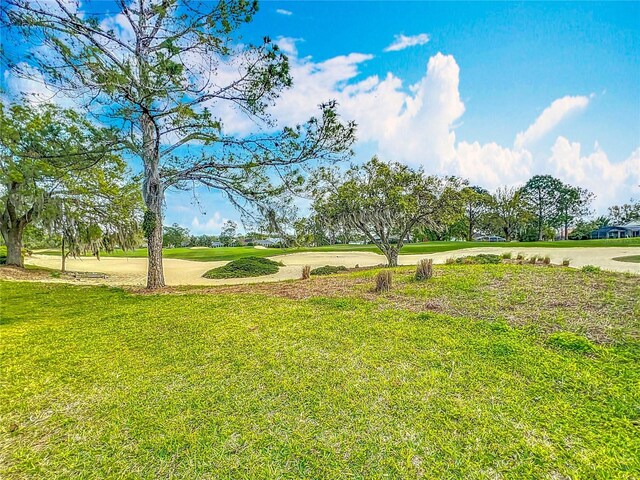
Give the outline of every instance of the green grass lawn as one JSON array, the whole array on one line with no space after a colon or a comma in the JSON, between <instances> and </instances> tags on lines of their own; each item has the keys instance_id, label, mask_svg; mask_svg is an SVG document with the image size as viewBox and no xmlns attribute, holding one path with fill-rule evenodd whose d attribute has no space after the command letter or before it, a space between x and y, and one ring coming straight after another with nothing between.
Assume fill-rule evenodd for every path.
<instances>
[{"instance_id":1,"label":"green grass lawn","mask_svg":"<svg viewBox=\"0 0 640 480\"><path fill-rule=\"evenodd\" d=\"M278 248L257 249L253 247L189 248L180 248L164 249L163 257L201 261L229 261L248 256L266 257L301 252L346 251L360 251L382 253L375 245L328 245L319 247L305 247L284 249ZM636 246L640 247L640 238L628 239L590 240L544 242L446 242L433 242L406 244L400 254L414 254L435 253L477 247L492 247L506 249L517 249L538 247L561 248L581 247ZM132 257L147 257L146 247L131 251L116 250L110 253L102 253L101 256ZM49 250L38 253L60 255L60 250Z\"/></svg>"},{"instance_id":2,"label":"green grass lawn","mask_svg":"<svg viewBox=\"0 0 640 480\"><path fill-rule=\"evenodd\" d=\"M639 263L640 263L640 255L634 255L630 256L627 256L614 258L613 260L624 262Z\"/></svg>"},{"instance_id":3,"label":"green grass lawn","mask_svg":"<svg viewBox=\"0 0 640 480\"><path fill-rule=\"evenodd\" d=\"M523 265L437 265L434 278L421 284L412 280L412 268L394 269L394 290L380 297L370 292L375 270L277 284L177 290L176 294L137 295L117 289L0 281L0 478L511 478L638 478L640 474L640 342L638 338L640 286L635 276L609 273L589 274L571 269Z\"/></svg>"}]
</instances>

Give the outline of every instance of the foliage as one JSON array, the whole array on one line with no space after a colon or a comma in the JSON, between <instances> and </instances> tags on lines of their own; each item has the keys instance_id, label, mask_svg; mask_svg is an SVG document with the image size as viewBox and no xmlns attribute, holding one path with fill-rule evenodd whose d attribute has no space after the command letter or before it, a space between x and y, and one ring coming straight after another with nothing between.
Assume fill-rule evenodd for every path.
<instances>
[{"instance_id":1,"label":"foliage","mask_svg":"<svg viewBox=\"0 0 640 480\"><path fill-rule=\"evenodd\" d=\"M230 220L226 220L223 225L221 230L220 239L221 243L225 246L231 246L235 243L236 239L237 231L237 225L234 221Z\"/></svg>"},{"instance_id":2,"label":"foliage","mask_svg":"<svg viewBox=\"0 0 640 480\"><path fill-rule=\"evenodd\" d=\"M47 55L33 54L28 63L18 56L25 48L3 48L4 60L13 67L13 74L28 77L36 67L49 87L89 99L84 106L99 119L122 127L121 143L131 154L140 159L145 171L142 190L146 208L157 215L156 229L148 237L149 253L148 288L156 288L165 284L162 269L162 209L166 191L171 188L186 189L198 184L220 191L241 210L250 211L254 205L266 206L273 197L292 191L301 185L302 168L311 163L332 162L348 157L354 140L355 124L340 122L335 101L321 103L318 116L301 125L281 127L269 117L269 109L283 91L291 86L288 59L267 36L259 46L239 39L239 32L257 13L257 2L243 0L224 2L188 2L143 0L133 3L117 2L118 11L112 14L127 24L127 35L120 35L91 8L69 8L64 0L56 0L45 8L29 0L5 0L0 7L0 13L5 26L21 33L23 42L34 44ZM247 116L257 131L233 136L223 126L228 116L237 113Z\"/></svg>"},{"instance_id":3,"label":"foliage","mask_svg":"<svg viewBox=\"0 0 640 480\"><path fill-rule=\"evenodd\" d=\"M528 181L521 190L522 199L535 217L535 222L537 233L537 239L542 241L545 227L552 225L556 218L557 214L557 207L562 189L564 187L561 181L549 175L535 175Z\"/></svg>"},{"instance_id":4,"label":"foliage","mask_svg":"<svg viewBox=\"0 0 640 480\"><path fill-rule=\"evenodd\" d=\"M310 275L329 275L346 271L348 270L346 266L335 266L327 265L322 267L318 267L310 271Z\"/></svg>"},{"instance_id":5,"label":"foliage","mask_svg":"<svg viewBox=\"0 0 640 480\"><path fill-rule=\"evenodd\" d=\"M613 206L608 209L608 214L612 224L621 225L635 221L640 221L640 200L635 200L631 199L629 203Z\"/></svg>"},{"instance_id":6,"label":"foliage","mask_svg":"<svg viewBox=\"0 0 640 480\"><path fill-rule=\"evenodd\" d=\"M490 213L490 220L504 237L508 241L512 240L517 234L524 224L528 222L530 215L525 206L522 200L522 193L520 189L504 187L497 189L493 195L489 205Z\"/></svg>"},{"instance_id":7,"label":"foliage","mask_svg":"<svg viewBox=\"0 0 640 480\"><path fill-rule=\"evenodd\" d=\"M550 335L547 340L547 343L552 346L580 353L591 353L595 350L594 345L586 338L573 332L557 332Z\"/></svg>"},{"instance_id":8,"label":"foliage","mask_svg":"<svg viewBox=\"0 0 640 480\"><path fill-rule=\"evenodd\" d=\"M234 260L223 266L212 269L203 274L204 278L216 279L233 278L240 278L261 276L273 274L277 273L279 269L278 267L284 265L280 262L276 262L264 257L246 257L236 260Z\"/></svg>"},{"instance_id":9,"label":"foliage","mask_svg":"<svg viewBox=\"0 0 640 480\"><path fill-rule=\"evenodd\" d=\"M492 198L487 190L478 186L465 187L462 191L462 199L464 211L464 219L467 226L467 241L473 241L472 237L478 226L483 220L489 210Z\"/></svg>"},{"instance_id":10,"label":"foliage","mask_svg":"<svg viewBox=\"0 0 640 480\"><path fill-rule=\"evenodd\" d=\"M500 264L502 261L502 256L493 254L478 254L474 255L459 257L455 259L455 264Z\"/></svg>"},{"instance_id":11,"label":"foliage","mask_svg":"<svg viewBox=\"0 0 640 480\"><path fill-rule=\"evenodd\" d=\"M183 227L176 223L175 223L170 226L163 226L163 247L182 247L189 243L190 237L189 231L187 228Z\"/></svg>"},{"instance_id":12,"label":"foliage","mask_svg":"<svg viewBox=\"0 0 640 480\"><path fill-rule=\"evenodd\" d=\"M581 269L581 271L587 273L592 274L596 274L601 272L601 268L597 266L591 265L584 265Z\"/></svg>"},{"instance_id":13,"label":"foliage","mask_svg":"<svg viewBox=\"0 0 640 480\"><path fill-rule=\"evenodd\" d=\"M126 163L114 150L115 136L111 129L97 127L73 110L65 110L46 104L37 106L13 104L6 107L3 103L0 107L0 129L3 133L0 146L0 229L9 248L8 255L10 262L22 267L22 261L11 260L12 251L19 252L25 227L32 225L60 236L70 248L70 253L77 254L87 250L96 253L102 249L110 250L117 245L123 248L132 248L138 229L137 211L139 203L139 194L135 194L126 178L130 175Z\"/></svg>"},{"instance_id":14,"label":"foliage","mask_svg":"<svg viewBox=\"0 0 640 480\"><path fill-rule=\"evenodd\" d=\"M352 166L344 175L325 169L315 178L313 191L315 212L329 219L333 223L340 222L360 232L383 252L387 258L389 266L397 266L397 257L411 231L418 226L425 226L434 229L439 228L455 215L460 203L460 190L462 182L454 177L445 177L427 176L421 169L413 170L407 166L399 163L386 163L375 157L363 165Z\"/></svg>"}]
</instances>

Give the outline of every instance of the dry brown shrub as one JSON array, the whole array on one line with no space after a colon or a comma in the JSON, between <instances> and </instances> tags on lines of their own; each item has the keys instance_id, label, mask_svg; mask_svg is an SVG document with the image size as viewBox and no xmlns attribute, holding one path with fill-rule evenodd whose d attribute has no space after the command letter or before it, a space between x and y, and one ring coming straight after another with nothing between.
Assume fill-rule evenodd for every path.
<instances>
[{"instance_id":1,"label":"dry brown shrub","mask_svg":"<svg viewBox=\"0 0 640 480\"><path fill-rule=\"evenodd\" d=\"M387 292L391 290L392 282L392 272L389 270L384 270L379 272L376 278L376 285L375 289L376 293L382 293Z\"/></svg>"},{"instance_id":2,"label":"dry brown shrub","mask_svg":"<svg viewBox=\"0 0 640 480\"><path fill-rule=\"evenodd\" d=\"M309 279L310 277L311 268L309 265L305 265L302 270L302 279L305 280Z\"/></svg>"},{"instance_id":3,"label":"dry brown shrub","mask_svg":"<svg viewBox=\"0 0 640 480\"><path fill-rule=\"evenodd\" d=\"M433 259L421 259L417 265L415 276L415 280L426 280L432 278L433 274Z\"/></svg>"}]
</instances>

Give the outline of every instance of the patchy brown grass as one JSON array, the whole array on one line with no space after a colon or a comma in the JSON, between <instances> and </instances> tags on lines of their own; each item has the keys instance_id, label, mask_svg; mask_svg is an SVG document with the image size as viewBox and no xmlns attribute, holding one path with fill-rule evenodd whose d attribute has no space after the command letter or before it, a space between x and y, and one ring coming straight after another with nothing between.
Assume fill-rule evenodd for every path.
<instances>
[{"instance_id":1,"label":"patchy brown grass","mask_svg":"<svg viewBox=\"0 0 640 480\"><path fill-rule=\"evenodd\" d=\"M394 290L381 295L374 292L376 269L355 271L348 274L316 277L303 281L208 287L177 287L163 289L162 294L239 294L272 296L298 300L322 297L356 299L374 302L380 309L400 309L418 312L435 312L454 316L488 320L548 332L567 330L582 334L595 342L608 343L640 337L640 277L627 274L602 272L598 274L587 274L577 270L540 264L536 265L507 263L499 265L445 265L434 267L434 277L428 281L415 281L412 267L401 267L394 269ZM137 294L159 293L138 289Z\"/></svg>"},{"instance_id":2,"label":"patchy brown grass","mask_svg":"<svg viewBox=\"0 0 640 480\"><path fill-rule=\"evenodd\" d=\"M0 265L0 280L32 281L39 281L49 279L51 278L52 271L44 268L22 268L6 265Z\"/></svg>"}]
</instances>

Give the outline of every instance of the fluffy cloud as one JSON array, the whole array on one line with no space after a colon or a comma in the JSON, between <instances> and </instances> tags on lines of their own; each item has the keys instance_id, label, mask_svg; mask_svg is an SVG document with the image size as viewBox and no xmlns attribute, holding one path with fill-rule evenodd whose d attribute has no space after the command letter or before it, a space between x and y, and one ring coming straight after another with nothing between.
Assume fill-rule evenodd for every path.
<instances>
[{"instance_id":1,"label":"fluffy cloud","mask_svg":"<svg viewBox=\"0 0 640 480\"><path fill-rule=\"evenodd\" d=\"M429 34L424 33L413 36L406 36L402 34L396 35L394 36L394 40L389 46L384 49L385 52L398 51L411 47L426 44L430 39Z\"/></svg>"},{"instance_id":2,"label":"fluffy cloud","mask_svg":"<svg viewBox=\"0 0 640 480\"><path fill-rule=\"evenodd\" d=\"M208 235L220 233L222 227L227 218L223 218L222 214L217 211L207 218L203 218L193 217L191 224L191 232L194 234L208 234Z\"/></svg>"},{"instance_id":3,"label":"fluffy cloud","mask_svg":"<svg viewBox=\"0 0 640 480\"><path fill-rule=\"evenodd\" d=\"M606 154L596 142L593 152L587 155L583 154L581 145L576 142L571 142L566 138L559 136L551 149L551 155L547 162L547 170L567 182L585 187L596 193L595 207L602 212L614 199L625 200L637 193L640 182L640 148L636 149L629 157L620 162L612 163Z\"/></svg>"},{"instance_id":4,"label":"fluffy cloud","mask_svg":"<svg viewBox=\"0 0 640 480\"><path fill-rule=\"evenodd\" d=\"M282 9L278 9L277 8L276 13L287 16L290 16L294 13L288 10Z\"/></svg>"},{"instance_id":5,"label":"fluffy cloud","mask_svg":"<svg viewBox=\"0 0 640 480\"><path fill-rule=\"evenodd\" d=\"M515 147L522 148L538 140L548 133L570 114L582 110L586 108L589 102L589 97L583 96L566 96L556 100L542 112L532 125L530 125L526 131L518 133L515 140Z\"/></svg>"}]
</instances>

